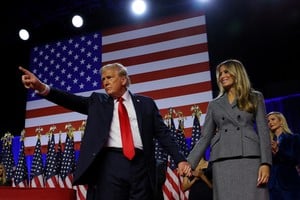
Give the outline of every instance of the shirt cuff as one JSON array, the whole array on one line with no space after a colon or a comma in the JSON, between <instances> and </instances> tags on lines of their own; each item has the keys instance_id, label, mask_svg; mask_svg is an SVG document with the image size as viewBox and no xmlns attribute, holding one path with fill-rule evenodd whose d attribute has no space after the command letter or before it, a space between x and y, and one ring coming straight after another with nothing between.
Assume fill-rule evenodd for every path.
<instances>
[{"instance_id":1,"label":"shirt cuff","mask_svg":"<svg viewBox=\"0 0 300 200\"><path fill-rule=\"evenodd\" d=\"M35 90L36 93L42 96L46 96L50 91L50 89L49 85L45 84L43 85L45 85L45 89L41 92L40 92L37 90Z\"/></svg>"}]
</instances>

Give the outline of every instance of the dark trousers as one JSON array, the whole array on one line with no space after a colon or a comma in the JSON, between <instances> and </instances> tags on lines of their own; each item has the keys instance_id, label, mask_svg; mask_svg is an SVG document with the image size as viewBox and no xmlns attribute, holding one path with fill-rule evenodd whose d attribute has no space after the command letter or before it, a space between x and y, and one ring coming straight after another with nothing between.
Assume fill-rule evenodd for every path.
<instances>
[{"instance_id":1,"label":"dark trousers","mask_svg":"<svg viewBox=\"0 0 300 200\"><path fill-rule=\"evenodd\" d=\"M190 189L189 194L189 200L213 200L213 193L212 189L202 180L200 179L194 183Z\"/></svg>"},{"instance_id":2,"label":"dark trousers","mask_svg":"<svg viewBox=\"0 0 300 200\"><path fill-rule=\"evenodd\" d=\"M155 191L154 196L155 194L154 200L164 200L162 188L164 184L166 179L166 175L167 165L166 161L161 160L157 160L156 163L156 184Z\"/></svg>"},{"instance_id":3,"label":"dark trousers","mask_svg":"<svg viewBox=\"0 0 300 200\"><path fill-rule=\"evenodd\" d=\"M122 153L121 149L117 149L107 148L101 156L98 162L99 169L97 169L98 174L94 174L97 176L95 185L89 185L87 193L87 200L152 200L153 193L151 187L150 180L147 171L147 166L145 166L145 159L142 150L136 150L136 155L132 161L128 160Z\"/></svg>"}]
</instances>

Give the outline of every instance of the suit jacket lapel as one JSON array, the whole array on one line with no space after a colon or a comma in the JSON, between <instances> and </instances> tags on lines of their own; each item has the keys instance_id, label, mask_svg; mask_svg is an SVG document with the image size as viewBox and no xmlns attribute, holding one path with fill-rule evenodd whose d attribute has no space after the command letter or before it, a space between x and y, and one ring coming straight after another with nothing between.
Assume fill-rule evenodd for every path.
<instances>
[{"instance_id":1,"label":"suit jacket lapel","mask_svg":"<svg viewBox=\"0 0 300 200\"><path fill-rule=\"evenodd\" d=\"M237 120L233 107L236 106L236 101L233 102L233 104L230 104L228 101L227 95L225 94L221 97L220 97L218 102L219 106L223 108L223 109L231 120L237 125L239 125L239 122Z\"/></svg>"},{"instance_id":2,"label":"suit jacket lapel","mask_svg":"<svg viewBox=\"0 0 300 200\"><path fill-rule=\"evenodd\" d=\"M141 133L142 127L142 105L141 101L137 96L133 94L129 91L129 93L131 96L135 110L137 118L138 126L141 134L142 132Z\"/></svg>"}]
</instances>

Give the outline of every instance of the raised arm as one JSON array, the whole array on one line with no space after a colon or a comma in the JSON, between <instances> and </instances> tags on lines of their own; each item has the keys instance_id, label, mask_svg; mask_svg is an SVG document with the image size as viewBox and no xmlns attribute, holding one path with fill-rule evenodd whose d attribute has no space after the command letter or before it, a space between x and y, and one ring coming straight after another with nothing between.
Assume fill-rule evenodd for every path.
<instances>
[{"instance_id":1,"label":"raised arm","mask_svg":"<svg viewBox=\"0 0 300 200\"><path fill-rule=\"evenodd\" d=\"M25 88L29 89L30 88L36 91L40 94L44 94L48 90L48 86L39 80L33 73L26 69L20 66L19 65L19 70L23 72L22 78L22 82Z\"/></svg>"}]
</instances>

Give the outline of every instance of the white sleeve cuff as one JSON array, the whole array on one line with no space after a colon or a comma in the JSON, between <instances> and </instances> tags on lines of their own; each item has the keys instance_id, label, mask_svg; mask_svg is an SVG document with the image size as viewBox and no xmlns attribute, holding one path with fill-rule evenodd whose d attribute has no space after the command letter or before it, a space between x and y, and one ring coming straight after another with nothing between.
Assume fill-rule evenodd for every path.
<instances>
[{"instance_id":1,"label":"white sleeve cuff","mask_svg":"<svg viewBox=\"0 0 300 200\"><path fill-rule=\"evenodd\" d=\"M50 91L50 89L49 85L45 84L43 85L45 85L45 89L41 92L40 92L37 90L35 90L36 93L42 96L46 96Z\"/></svg>"}]
</instances>

